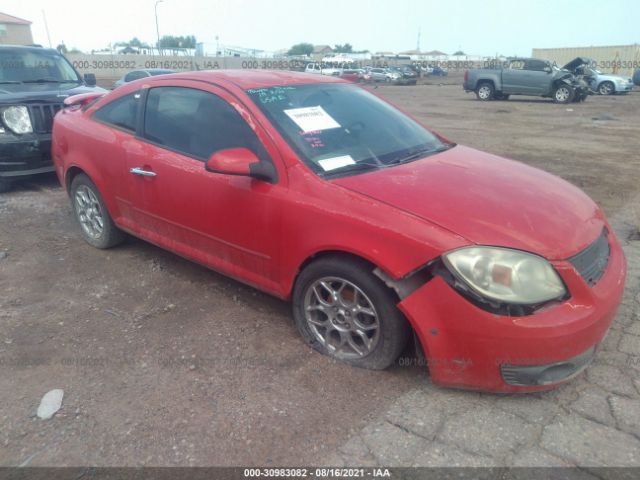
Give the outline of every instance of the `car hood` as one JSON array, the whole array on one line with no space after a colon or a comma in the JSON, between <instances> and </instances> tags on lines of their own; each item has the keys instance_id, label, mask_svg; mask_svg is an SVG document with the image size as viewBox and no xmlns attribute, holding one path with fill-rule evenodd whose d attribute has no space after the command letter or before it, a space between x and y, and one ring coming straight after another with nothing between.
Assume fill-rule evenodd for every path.
<instances>
[{"instance_id":1,"label":"car hood","mask_svg":"<svg viewBox=\"0 0 640 480\"><path fill-rule=\"evenodd\" d=\"M508 247L533 252L551 260L565 259L579 252L596 239L605 225L603 215L595 203L578 188L555 176L520 163L466 147L458 146L445 152L402 165L353 176L332 180L335 184L403 210L464 237L472 243Z\"/></svg>"},{"instance_id":2,"label":"car hood","mask_svg":"<svg viewBox=\"0 0 640 480\"><path fill-rule=\"evenodd\" d=\"M585 57L577 57L562 67L563 70L567 70L571 72L575 72L576 69L583 65L587 65L593 63L592 59Z\"/></svg>"},{"instance_id":3,"label":"car hood","mask_svg":"<svg viewBox=\"0 0 640 480\"><path fill-rule=\"evenodd\" d=\"M626 77L618 75L610 74L598 74L597 76L598 80L613 80L611 81L622 80L628 82L632 81L631 77Z\"/></svg>"},{"instance_id":4,"label":"car hood","mask_svg":"<svg viewBox=\"0 0 640 480\"><path fill-rule=\"evenodd\" d=\"M15 104L23 102L53 102L62 103L64 99L70 96L98 91L107 91L99 87L90 87L73 83L63 84L50 84L45 83L41 84L0 84L0 104Z\"/></svg>"}]
</instances>

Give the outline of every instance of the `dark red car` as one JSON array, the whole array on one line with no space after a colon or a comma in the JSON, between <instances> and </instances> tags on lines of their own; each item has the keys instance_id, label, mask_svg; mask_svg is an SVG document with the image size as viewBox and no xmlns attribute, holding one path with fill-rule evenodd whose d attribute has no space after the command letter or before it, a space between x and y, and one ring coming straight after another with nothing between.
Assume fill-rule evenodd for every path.
<instances>
[{"instance_id":1,"label":"dark red car","mask_svg":"<svg viewBox=\"0 0 640 480\"><path fill-rule=\"evenodd\" d=\"M542 390L573 377L589 363L613 319L623 291L626 265L622 250L600 208L579 189L558 178L525 165L449 142L366 90L334 77L281 72L235 70L173 74L135 81L101 97L93 94L67 99L67 107L55 117L52 150L58 176L69 193L84 239L100 249L119 244L127 232L293 303L294 318L304 340L319 351L356 366L381 369L393 363L414 334L424 351L433 382L444 385L507 392Z\"/></svg>"},{"instance_id":2,"label":"dark red car","mask_svg":"<svg viewBox=\"0 0 640 480\"><path fill-rule=\"evenodd\" d=\"M350 82L355 83L363 83L371 81L371 76L364 70L358 69L354 69L350 70L346 69L340 73L339 77Z\"/></svg>"}]
</instances>

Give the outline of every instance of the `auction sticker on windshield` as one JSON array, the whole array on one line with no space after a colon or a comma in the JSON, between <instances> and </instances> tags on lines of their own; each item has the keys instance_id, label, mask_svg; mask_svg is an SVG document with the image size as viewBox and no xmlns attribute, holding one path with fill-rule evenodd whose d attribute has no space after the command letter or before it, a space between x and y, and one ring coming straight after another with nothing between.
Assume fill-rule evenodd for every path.
<instances>
[{"instance_id":1,"label":"auction sticker on windshield","mask_svg":"<svg viewBox=\"0 0 640 480\"><path fill-rule=\"evenodd\" d=\"M307 107L284 110L284 113L295 122L304 133L309 132L338 128L341 126L320 106L315 106L311 107Z\"/></svg>"},{"instance_id":2,"label":"auction sticker on windshield","mask_svg":"<svg viewBox=\"0 0 640 480\"><path fill-rule=\"evenodd\" d=\"M352 165L356 163L351 156L347 155L319 160L317 162L323 169L324 171L328 171L343 167L348 165Z\"/></svg>"}]
</instances>

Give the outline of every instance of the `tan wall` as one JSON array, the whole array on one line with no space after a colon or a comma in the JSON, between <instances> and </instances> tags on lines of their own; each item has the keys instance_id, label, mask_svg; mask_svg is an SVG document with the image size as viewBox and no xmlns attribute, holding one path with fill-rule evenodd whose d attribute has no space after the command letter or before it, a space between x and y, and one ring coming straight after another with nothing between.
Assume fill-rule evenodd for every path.
<instances>
[{"instance_id":1,"label":"tan wall","mask_svg":"<svg viewBox=\"0 0 640 480\"><path fill-rule=\"evenodd\" d=\"M104 55L100 54L70 54L65 55L80 73L94 73L101 86L108 86L107 84L118 79L131 70L153 68L166 68L178 71L209 70L214 69L259 69L282 70L303 70L305 65L304 61L286 58L271 58L267 59L242 57L204 57L143 55L125 54ZM395 65L409 62L399 62L393 59L386 59L363 60L357 64L370 64L384 64Z\"/></svg>"},{"instance_id":2,"label":"tan wall","mask_svg":"<svg viewBox=\"0 0 640 480\"><path fill-rule=\"evenodd\" d=\"M533 49L532 56L536 58L547 59L556 62L560 67L577 57L587 57L594 60L596 68L607 73L615 73L623 75L631 75L636 68L640 68L640 45L636 44L634 45L591 47L563 48L541 49Z\"/></svg>"},{"instance_id":3,"label":"tan wall","mask_svg":"<svg viewBox=\"0 0 640 480\"><path fill-rule=\"evenodd\" d=\"M4 24L6 29L6 33L0 36L0 44L11 45L26 45L33 44L33 40L30 25Z\"/></svg>"},{"instance_id":4,"label":"tan wall","mask_svg":"<svg viewBox=\"0 0 640 480\"><path fill-rule=\"evenodd\" d=\"M94 73L98 78L111 77L119 78L131 70L154 68L165 68L180 71L223 69L288 69L304 68L304 63L296 60L282 59L269 59L234 57L200 57L178 56L127 55L105 55L67 54L66 56L80 73Z\"/></svg>"}]
</instances>

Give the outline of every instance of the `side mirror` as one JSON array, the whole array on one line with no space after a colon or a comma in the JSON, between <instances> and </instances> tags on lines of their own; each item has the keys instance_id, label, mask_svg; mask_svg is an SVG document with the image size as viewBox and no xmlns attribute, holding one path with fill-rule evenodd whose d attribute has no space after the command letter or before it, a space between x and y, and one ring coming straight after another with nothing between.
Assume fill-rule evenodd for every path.
<instances>
[{"instance_id":1,"label":"side mirror","mask_svg":"<svg viewBox=\"0 0 640 480\"><path fill-rule=\"evenodd\" d=\"M547 66L543 69L546 73L550 73L552 72L552 68L548 66Z\"/></svg>"},{"instance_id":2,"label":"side mirror","mask_svg":"<svg viewBox=\"0 0 640 480\"><path fill-rule=\"evenodd\" d=\"M277 179L277 173L272 163L260 161L254 152L246 148L231 148L218 151L211 155L205 164L205 169L210 172L230 175L247 176L266 181L270 183L276 183Z\"/></svg>"},{"instance_id":3,"label":"side mirror","mask_svg":"<svg viewBox=\"0 0 640 480\"><path fill-rule=\"evenodd\" d=\"M84 82L85 82L87 86L96 86L97 83L95 74L91 73L87 73L85 74L84 75Z\"/></svg>"}]
</instances>

